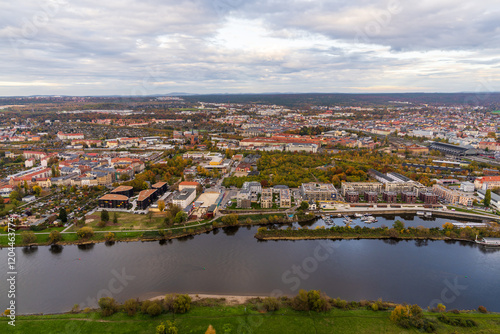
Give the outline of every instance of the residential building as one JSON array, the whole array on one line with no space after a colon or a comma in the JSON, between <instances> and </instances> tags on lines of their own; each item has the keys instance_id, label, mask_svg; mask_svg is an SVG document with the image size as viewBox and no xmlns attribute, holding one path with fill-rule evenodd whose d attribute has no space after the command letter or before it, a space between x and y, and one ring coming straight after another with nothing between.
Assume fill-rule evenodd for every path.
<instances>
[{"instance_id":1,"label":"residential building","mask_svg":"<svg viewBox=\"0 0 500 334\"><path fill-rule=\"evenodd\" d=\"M287 208L291 207L291 197L289 189L284 189L280 190L280 207L283 208Z\"/></svg>"},{"instance_id":2,"label":"residential building","mask_svg":"<svg viewBox=\"0 0 500 334\"><path fill-rule=\"evenodd\" d=\"M148 189L140 192L137 201L137 209L142 210L146 210L157 198L157 189Z\"/></svg>"},{"instance_id":3,"label":"residential building","mask_svg":"<svg viewBox=\"0 0 500 334\"><path fill-rule=\"evenodd\" d=\"M123 195L117 194L107 194L99 198L99 207L102 208L111 208L128 209L129 201L128 197Z\"/></svg>"},{"instance_id":4,"label":"residential building","mask_svg":"<svg viewBox=\"0 0 500 334\"><path fill-rule=\"evenodd\" d=\"M355 203L359 202L359 192L355 191L347 191L344 196L346 201L346 202L351 203Z\"/></svg>"},{"instance_id":5,"label":"residential building","mask_svg":"<svg viewBox=\"0 0 500 334\"><path fill-rule=\"evenodd\" d=\"M402 202L407 203L412 203L412 204L416 203L416 199L417 197L416 193L412 192L402 192L401 195Z\"/></svg>"},{"instance_id":6,"label":"residential building","mask_svg":"<svg viewBox=\"0 0 500 334\"><path fill-rule=\"evenodd\" d=\"M198 182L190 181L184 181L179 184L179 191L181 191L185 189L196 189L200 184Z\"/></svg>"},{"instance_id":7,"label":"residential building","mask_svg":"<svg viewBox=\"0 0 500 334\"><path fill-rule=\"evenodd\" d=\"M261 200L260 198L262 208L272 208L273 204L273 193L272 188L264 188L263 190L262 188Z\"/></svg>"},{"instance_id":8,"label":"residential building","mask_svg":"<svg viewBox=\"0 0 500 334\"><path fill-rule=\"evenodd\" d=\"M167 192L169 187L167 182L157 182L151 186L153 189L157 189L158 191L158 195L156 196L160 197Z\"/></svg>"},{"instance_id":9,"label":"residential building","mask_svg":"<svg viewBox=\"0 0 500 334\"><path fill-rule=\"evenodd\" d=\"M120 186L111 191L112 194L127 196L125 197L129 198L133 196L133 187L131 186Z\"/></svg>"},{"instance_id":10,"label":"residential building","mask_svg":"<svg viewBox=\"0 0 500 334\"><path fill-rule=\"evenodd\" d=\"M364 198L366 202L371 203L377 203L378 201L378 193L373 191L366 191L364 194Z\"/></svg>"},{"instance_id":11,"label":"residential building","mask_svg":"<svg viewBox=\"0 0 500 334\"><path fill-rule=\"evenodd\" d=\"M379 193L381 193L383 189L383 184L378 182L342 182L341 187L341 191L343 196L345 197L345 194L349 191L355 191L359 193L363 193L367 191L373 191Z\"/></svg>"},{"instance_id":12,"label":"residential building","mask_svg":"<svg viewBox=\"0 0 500 334\"><path fill-rule=\"evenodd\" d=\"M396 192L386 191L382 193L382 197L383 201L387 202L388 203L396 203L397 201L397 194Z\"/></svg>"},{"instance_id":13,"label":"residential building","mask_svg":"<svg viewBox=\"0 0 500 334\"><path fill-rule=\"evenodd\" d=\"M483 176L485 177L480 177L475 179L474 183L475 189L485 189L483 190L500 187L500 176Z\"/></svg>"},{"instance_id":14,"label":"residential building","mask_svg":"<svg viewBox=\"0 0 500 334\"><path fill-rule=\"evenodd\" d=\"M300 192L304 200L309 201L333 201L337 199L337 189L330 183L319 183L311 182L309 183L303 183L300 188Z\"/></svg>"},{"instance_id":15,"label":"residential building","mask_svg":"<svg viewBox=\"0 0 500 334\"><path fill-rule=\"evenodd\" d=\"M251 194L249 189L243 189L239 191L237 195L237 207L240 208L251 208Z\"/></svg>"},{"instance_id":16,"label":"residential building","mask_svg":"<svg viewBox=\"0 0 500 334\"><path fill-rule=\"evenodd\" d=\"M302 152L313 153L317 153L318 148L318 144L306 143L290 143L285 145L285 151L290 152Z\"/></svg>"}]
</instances>

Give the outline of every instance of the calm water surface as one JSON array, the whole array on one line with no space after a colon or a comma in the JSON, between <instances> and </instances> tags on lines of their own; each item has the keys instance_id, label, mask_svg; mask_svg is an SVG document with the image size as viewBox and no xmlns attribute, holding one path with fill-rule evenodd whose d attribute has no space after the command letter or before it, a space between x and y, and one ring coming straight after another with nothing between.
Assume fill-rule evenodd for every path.
<instances>
[{"instance_id":1,"label":"calm water surface","mask_svg":"<svg viewBox=\"0 0 500 334\"><path fill-rule=\"evenodd\" d=\"M100 244L84 247L71 245L59 248L41 247L31 251L21 248L17 248L17 297L18 311L24 313L69 311L74 304L96 307L96 299L105 296L111 296L120 301L135 297L146 298L173 292L184 293L203 293L249 295L268 295L272 293L295 295L299 289L321 289L331 297L340 297L347 300L382 299L397 302L417 303L423 307L441 302L449 309L471 309L483 305L493 311L500 311L499 285L500 269L500 252L494 249L486 249L470 243L431 241L352 240L330 241L303 240L299 241L259 241L254 238L257 227L223 229L181 240L173 240L165 243L151 242L117 243L111 246ZM7 285L4 277L0 286L0 307L7 308ZM0 262L7 263L7 249L1 249ZM415 218L414 223L426 226ZM411 221L404 221L408 227Z\"/></svg>"}]
</instances>

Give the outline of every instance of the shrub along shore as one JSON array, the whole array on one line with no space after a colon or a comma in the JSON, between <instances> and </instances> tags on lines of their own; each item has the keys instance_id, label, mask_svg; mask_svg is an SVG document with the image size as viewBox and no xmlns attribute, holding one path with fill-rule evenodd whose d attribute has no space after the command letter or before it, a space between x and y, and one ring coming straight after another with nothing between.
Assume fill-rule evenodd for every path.
<instances>
[{"instance_id":1,"label":"shrub along shore","mask_svg":"<svg viewBox=\"0 0 500 334\"><path fill-rule=\"evenodd\" d=\"M314 229L303 228L269 229L265 227L259 228L255 238L262 240L289 240L312 239L412 239L449 240L474 241L477 235L481 237L500 237L500 232L496 231L492 228L458 228L450 223L445 223L442 228L408 227L406 228L402 222L398 220L394 224L392 228L384 227L375 228L355 226L356 227L344 226L335 226L328 228L322 227L318 227Z\"/></svg>"},{"instance_id":2,"label":"shrub along shore","mask_svg":"<svg viewBox=\"0 0 500 334\"><path fill-rule=\"evenodd\" d=\"M494 227L482 228L459 228L450 223L443 224L442 228L409 227L405 227L404 223L398 220L394 223L392 228L384 227L372 228L365 226L358 226L352 227L348 226L318 227L310 230L307 226L300 228L275 228L277 224L286 224L292 222L284 214L268 214L246 215L229 214L210 221L205 221L195 226L191 225L162 227L145 231L124 230L115 232L94 230L86 225L76 232L63 234L57 231L53 231L49 234L45 233L35 233L31 231L24 231L16 235L15 246L62 245L82 245L103 242L112 243L118 241L127 242L165 240L188 237L209 232L217 228L260 225L272 225L272 228L260 227L254 237L260 240L340 239L397 239L404 240L414 239L474 241L476 237L500 237L500 231ZM310 215L300 215L295 217L295 221L303 222L312 220ZM0 248L8 246L8 239L5 234L0 240Z\"/></svg>"},{"instance_id":3,"label":"shrub along shore","mask_svg":"<svg viewBox=\"0 0 500 334\"><path fill-rule=\"evenodd\" d=\"M208 333L351 333L416 333L420 332L435 333L500 333L499 314L489 313L482 305L475 311L451 310L447 311L445 305L439 304L425 312L418 305L397 304L381 301L370 301L350 302L337 298L330 298L320 291L315 290L307 291L301 289L296 297L272 297L260 298L248 297L240 304L234 304L223 298L203 298L193 301L189 295L170 294L160 299L140 301L136 299L130 299L121 304L109 297L101 298L98 303L99 309L80 309L79 305L74 305L72 311L64 314L16 316L16 326L8 329L12 333L57 333L76 332L81 334L90 333ZM0 320L0 326L6 326L10 318L7 310Z\"/></svg>"}]
</instances>

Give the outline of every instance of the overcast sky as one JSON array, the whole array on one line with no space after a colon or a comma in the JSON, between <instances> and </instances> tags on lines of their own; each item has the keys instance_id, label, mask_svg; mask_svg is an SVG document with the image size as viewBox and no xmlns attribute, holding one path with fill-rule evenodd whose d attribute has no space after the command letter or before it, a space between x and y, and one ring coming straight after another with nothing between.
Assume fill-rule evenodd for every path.
<instances>
[{"instance_id":1,"label":"overcast sky","mask_svg":"<svg viewBox=\"0 0 500 334\"><path fill-rule=\"evenodd\" d=\"M375 92L427 92L500 91L500 7L497 0L460 1L450 0L387 1L383 0L205 0L184 1L180 0L25 0L2 2L0 14L0 95L64 94L69 95L143 95L176 92L201 93L330 92L370 93Z\"/></svg>"}]
</instances>

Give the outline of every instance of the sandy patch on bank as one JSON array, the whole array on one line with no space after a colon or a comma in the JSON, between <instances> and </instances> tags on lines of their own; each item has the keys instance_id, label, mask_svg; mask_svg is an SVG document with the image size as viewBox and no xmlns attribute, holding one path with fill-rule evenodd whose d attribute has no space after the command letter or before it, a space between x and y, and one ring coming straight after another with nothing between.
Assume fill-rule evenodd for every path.
<instances>
[{"instance_id":1,"label":"sandy patch on bank","mask_svg":"<svg viewBox=\"0 0 500 334\"><path fill-rule=\"evenodd\" d=\"M205 294L187 294L192 298L192 302L207 298L211 298L216 299L224 298L226 302L226 304L231 305L245 304L248 299L257 298L264 298L267 296L249 296L227 295ZM158 296L148 299L151 300L155 300L162 299L166 296L164 295L160 295L162 296Z\"/></svg>"}]
</instances>

